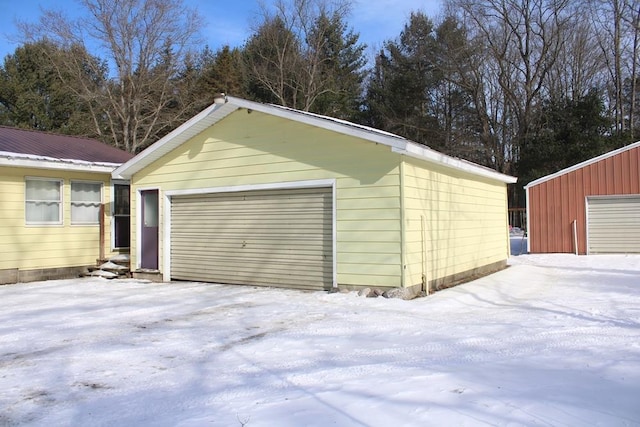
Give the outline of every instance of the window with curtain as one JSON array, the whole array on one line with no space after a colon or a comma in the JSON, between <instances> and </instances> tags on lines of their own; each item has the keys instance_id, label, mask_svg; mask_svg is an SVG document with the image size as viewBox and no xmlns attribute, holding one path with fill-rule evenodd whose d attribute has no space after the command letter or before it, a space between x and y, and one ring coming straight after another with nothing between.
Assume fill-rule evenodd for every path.
<instances>
[{"instance_id":1,"label":"window with curtain","mask_svg":"<svg viewBox=\"0 0 640 427\"><path fill-rule=\"evenodd\" d=\"M71 224L99 224L99 219L100 205L102 201L102 183L71 181Z\"/></svg>"},{"instance_id":2,"label":"window with curtain","mask_svg":"<svg viewBox=\"0 0 640 427\"><path fill-rule=\"evenodd\" d=\"M26 186L25 197L25 216L27 224L62 224L62 181L54 179L45 179L27 178L25 181Z\"/></svg>"}]
</instances>

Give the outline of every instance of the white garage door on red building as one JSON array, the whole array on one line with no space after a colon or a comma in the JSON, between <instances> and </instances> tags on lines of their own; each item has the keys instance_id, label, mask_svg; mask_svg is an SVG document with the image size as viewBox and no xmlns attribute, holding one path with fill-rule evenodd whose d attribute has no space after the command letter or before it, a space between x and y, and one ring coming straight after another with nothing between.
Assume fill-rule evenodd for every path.
<instances>
[{"instance_id":1,"label":"white garage door on red building","mask_svg":"<svg viewBox=\"0 0 640 427\"><path fill-rule=\"evenodd\" d=\"M592 254L603 253L640 253L640 196L595 196L587 198L587 225L588 253Z\"/></svg>"}]
</instances>

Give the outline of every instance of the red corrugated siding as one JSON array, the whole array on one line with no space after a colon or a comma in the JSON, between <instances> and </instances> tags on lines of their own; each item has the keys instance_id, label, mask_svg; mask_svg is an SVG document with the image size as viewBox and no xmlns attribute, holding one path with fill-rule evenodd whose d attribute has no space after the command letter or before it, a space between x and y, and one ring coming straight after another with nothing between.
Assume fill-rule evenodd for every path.
<instances>
[{"instance_id":1,"label":"red corrugated siding","mask_svg":"<svg viewBox=\"0 0 640 427\"><path fill-rule=\"evenodd\" d=\"M531 253L570 253L574 251L573 244L572 221L577 220L578 248L580 254L586 254L586 211L585 200L587 196L598 195L617 195L640 194L640 147L637 147L558 176L529 188L529 229L530 249Z\"/></svg>"}]
</instances>

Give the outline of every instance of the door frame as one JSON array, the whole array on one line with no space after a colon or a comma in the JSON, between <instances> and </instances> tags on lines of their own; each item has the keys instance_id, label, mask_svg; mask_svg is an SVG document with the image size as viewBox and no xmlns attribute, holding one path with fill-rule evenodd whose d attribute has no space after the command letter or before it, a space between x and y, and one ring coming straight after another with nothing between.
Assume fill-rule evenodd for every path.
<instances>
[{"instance_id":1,"label":"door frame","mask_svg":"<svg viewBox=\"0 0 640 427\"><path fill-rule=\"evenodd\" d=\"M129 187L129 194L131 197L131 188L130 181L117 179L112 179L110 187L110 194L111 206L110 213L111 217L110 238L111 250L124 249L129 249L131 245L131 241L129 241L129 247L117 247L115 244L116 227L115 214L115 186L118 185L125 186L125 185ZM131 236L131 229L129 232L129 239ZM131 218L129 215L129 223L131 222ZM131 211L131 204L130 209Z\"/></svg>"},{"instance_id":2,"label":"door frame","mask_svg":"<svg viewBox=\"0 0 640 427\"><path fill-rule=\"evenodd\" d=\"M158 191L158 222L159 220L158 229L158 268L161 272L162 270L160 262L161 254L160 242L161 244L161 237L160 233L162 220L161 213L161 192L160 187L140 187L136 189L136 269L141 269L142 253L142 208L143 210L142 201L142 192L147 191Z\"/></svg>"},{"instance_id":3,"label":"door frame","mask_svg":"<svg viewBox=\"0 0 640 427\"><path fill-rule=\"evenodd\" d=\"M337 289L337 219L336 215L337 211L336 200L336 179L321 179L315 180L285 182L262 184L201 188L185 190L173 190L165 191L163 197L163 214L161 227L163 231L161 256L163 259L163 267L162 269L163 281L168 282L171 280L171 206L173 196L203 194L233 192L269 190L298 189L323 187L331 189L332 195L332 205L331 209L332 221L332 287Z\"/></svg>"}]
</instances>

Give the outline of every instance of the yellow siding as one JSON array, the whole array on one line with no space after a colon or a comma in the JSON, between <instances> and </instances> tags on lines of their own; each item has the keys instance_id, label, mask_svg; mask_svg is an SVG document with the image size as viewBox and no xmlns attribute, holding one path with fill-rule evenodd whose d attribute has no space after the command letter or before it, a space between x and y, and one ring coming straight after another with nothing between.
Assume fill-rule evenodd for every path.
<instances>
[{"instance_id":1,"label":"yellow siding","mask_svg":"<svg viewBox=\"0 0 640 427\"><path fill-rule=\"evenodd\" d=\"M25 168L1 167L0 175L0 269L16 269L27 270L94 265L99 254L99 225L71 225L71 210L70 206L71 194L70 186L71 180L103 182L103 200L107 214L105 221L105 254L110 255L110 241L111 219L109 212L110 190L110 174L104 174L56 171ZM25 177L41 177L63 180L63 225L25 225Z\"/></svg>"},{"instance_id":2,"label":"yellow siding","mask_svg":"<svg viewBox=\"0 0 640 427\"><path fill-rule=\"evenodd\" d=\"M461 172L408 158L403 166L404 176L404 199L406 236L405 240L406 272L406 286L415 285L421 283L423 272L429 281L453 275L504 260L508 257L508 246L506 184L484 179ZM423 242L426 252L423 254Z\"/></svg>"},{"instance_id":3,"label":"yellow siding","mask_svg":"<svg viewBox=\"0 0 640 427\"><path fill-rule=\"evenodd\" d=\"M136 204L137 190L141 188L157 188L161 189L160 212L164 213L162 191L277 183L325 179L336 179L337 265L337 282L342 285L401 286L399 165L400 157L391 153L389 148L300 123L256 112L239 110L138 173L132 178L132 266L139 265L134 247L136 243ZM163 254L163 227L160 227L160 254ZM160 271L164 261L160 255Z\"/></svg>"}]
</instances>

